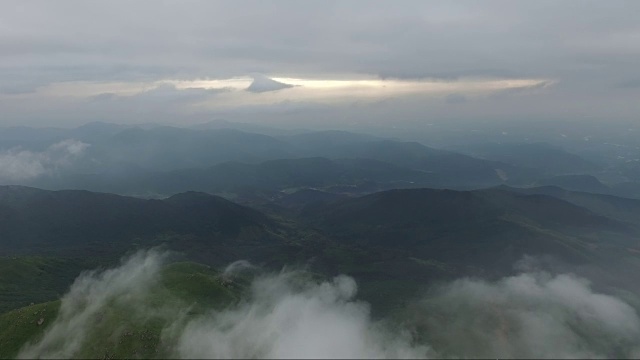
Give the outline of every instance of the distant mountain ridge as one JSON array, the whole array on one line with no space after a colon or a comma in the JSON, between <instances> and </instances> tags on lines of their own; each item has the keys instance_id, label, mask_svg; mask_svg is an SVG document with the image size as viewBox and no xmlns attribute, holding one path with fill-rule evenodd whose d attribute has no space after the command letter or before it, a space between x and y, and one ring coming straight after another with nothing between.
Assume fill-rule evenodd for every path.
<instances>
[{"instance_id":1,"label":"distant mountain ridge","mask_svg":"<svg viewBox=\"0 0 640 360\"><path fill-rule=\"evenodd\" d=\"M361 296L378 308L389 309L402 305L399 301L421 289L424 284L467 276L503 276L514 271L513 265L525 256L551 256L569 264L601 267L628 259L635 260L640 252L639 228L632 211L626 219L613 211L601 212L587 209L597 203L584 203L585 207L558 198L553 194L523 194L506 188L466 191L426 188L389 190L358 197L343 196L310 189L301 189L273 201L272 205L298 210L269 215L215 196L198 192L185 192L160 200L150 200L86 191L50 191L19 186L0 186L0 269L19 267L29 274L42 274L42 281L28 281L19 276L0 276L0 308L9 309L36 301L54 300L81 269L112 264L121 256L132 251L158 246L180 253L186 259L221 268L238 259L249 260L265 268L280 269L285 265L299 265L324 275L348 274L358 279ZM402 293L403 297L387 296Z\"/></svg>"},{"instance_id":2,"label":"distant mountain ridge","mask_svg":"<svg viewBox=\"0 0 640 360\"><path fill-rule=\"evenodd\" d=\"M244 207L219 197L202 193L190 192L176 195L164 200L146 200L110 194L75 190L59 191L50 191L14 186L0 186L0 228L2 232L2 256L17 253L47 253L80 254L92 251L97 253L112 252L129 248L134 244L157 244L158 238L174 235L188 235L205 240L209 239L222 243L226 241L254 241L259 238L268 243L280 239L270 231L277 231L278 225L266 216L255 210ZM256 236L243 236L248 231L256 231Z\"/></svg>"},{"instance_id":3,"label":"distant mountain ridge","mask_svg":"<svg viewBox=\"0 0 640 360\"><path fill-rule=\"evenodd\" d=\"M610 234L615 234L637 247L637 241L634 237L635 230L630 224L610 219L568 202L547 195L524 195L502 190L459 191L428 189L405 189L386 191L313 208L303 213L303 217L312 225L343 241L363 246L390 247L407 250L416 255L432 257L440 261L459 261L465 263L486 262L494 255L496 263L511 264L525 254L537 254L548 253L561 254L564 258L576 260L594 255L591 249L601 243L608 244Z\"/></svg>"},{"instance_id":4,"label":"distant mountain ridge","mask_svg":"<svg viewBox=\"0 0 640 360\"><path fill-rule=\"evenodd\" d=\"M87 143L85 151L65 167L54 174L45 174L38 178L22 181L22 185L59 189L69 188L64 182L82 178L89 181L93 175L107 178L130 177L134 179L139 175L156 177L162 172L203 169L229 162L255 164L276 160L324 157L331 160L348 159L367 159L385 162L393 166L430 173L434 180L441 184L476 188L501 184L507 181L516 181L527 176L522 169L503 163L478 159L457 153L433 149L418 143L382 139L371 136L340 131L329 131L313 132L291 135L270 136L226 128L202 129L189 129L164 126L146 127L126 127L109 124L95 123L67 131L55 130L56 136L45 141L37 140L37 135L30 135L41 149L67 137ZM81 189L102 190L96 187L74 187ZM436 182L423 185L436 186ZM181 191L192 190L184 186ZM30 129L28 133L39 132Z\"/></svg>"},{"instance_id":5,"label":"distant mountain ridge","mask_svg":"<svg viewBox=\"0 0 640 360\"><path fill-rule=\"evenodd\" d=\"M539 143L490 143L471 145L464 147L457 147L458 151L476 157L498 161L518 166L531 168L540 170L545 175L558 175L594 172L602 169L603 166L587 160L579 156L569 152L557 146L553 146L548 143L537 142Z\"/></svg>"}]
</instances>

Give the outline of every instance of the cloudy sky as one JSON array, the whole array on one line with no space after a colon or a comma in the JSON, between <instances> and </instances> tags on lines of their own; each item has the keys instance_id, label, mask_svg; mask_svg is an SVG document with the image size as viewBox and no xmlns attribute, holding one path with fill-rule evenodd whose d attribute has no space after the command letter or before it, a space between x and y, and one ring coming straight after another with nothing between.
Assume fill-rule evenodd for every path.
<instances>
[{"instance_id":1,"label":"cloudy sky","mask_svg":"<svg viewBox=\"0 0 640 360\"><path fill-rule=\"evenodd\" d=\"M325 120L328 114L337 122L352 118L374 122L433 121L440 119L505 119L513 121L543 119L600 119L604 121L640 119L640 2L634 1L369 1L240 1L30 1L12 0L0 4L0 125L70 126L98 120L125 123L195 123L218 118L273 123L286 120L301 123Z\"/></svg>"}]
</instances>

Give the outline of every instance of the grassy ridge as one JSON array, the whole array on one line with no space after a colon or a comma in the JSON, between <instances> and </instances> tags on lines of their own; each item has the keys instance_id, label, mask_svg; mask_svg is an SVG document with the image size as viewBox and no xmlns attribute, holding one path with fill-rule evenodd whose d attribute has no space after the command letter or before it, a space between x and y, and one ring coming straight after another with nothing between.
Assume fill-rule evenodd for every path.
<instances>
[{"instance_id":1,"label":"grassy ridge","mask_svg":"<svg viewBox=\"0 0 640 360\"><path fill-rule=\"evenodd\" d=\"M89 319L91 326L83 331L84 339L80 348L73 356L82 358L160 358L172 355L172 341L162 341L162 330L172 323L179 323L210 309L219 309L234 303L239 299L243 287L241 283L223 280L220 274L207 266L194 263L181 262L171 264L163 268L160 281L143 297L143 303L133 306L129 302L111 301L97 313L91 313ZM55 320L60 310L60 300L20 308L0 315L0 358L14 358L25 344L37 341ZM58 344L54 344L50 347L55 349ZM77 311L83 311L81 305Z\"/></svg>"},{"instance_id":2,"label":"grassy ridge","mask_svg":"<svg viewBox=\"0 0 640 360\"><path fill-rule=\"evenodd\" d=\"M61 301L53 301L45 303L33 305L14 310L4 314L0 315L0 358L13 358L24 344L31 340L39 338L47 327L52 323L57 315Z\"/></svg>"},{"instance_id":3,"label":"grassy ridge","mask_svg":"<svg viewBox=\"0 0 640 360\"><path fill-rule=\"evenodd\" d=\"M68 288L69 284L85 269L92 268L97 265L96 261L88 259L76 259L39 256L12 256L8 257L0 257L0 314L13 309L26 306L32 303L38 303L55 300L61 297Z\"/></svg>"}]
</instances>

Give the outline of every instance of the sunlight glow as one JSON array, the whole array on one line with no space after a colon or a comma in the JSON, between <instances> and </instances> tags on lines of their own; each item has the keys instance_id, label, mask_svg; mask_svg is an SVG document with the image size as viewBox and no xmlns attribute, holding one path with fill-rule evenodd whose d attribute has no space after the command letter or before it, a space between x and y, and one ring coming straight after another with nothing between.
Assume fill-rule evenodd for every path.
<instances>
[{"instance_id":1,"label":"sunlight glow","mask_svg":"<svg viewBox=\"0 0 640 360\"><path fill-rule=\"evenodd\" d=\"M270 77L274 82L291 85L292 87L259 92L246 91L254 79L249 76L221 79L167 80L151 82L114 82L108 83L74 82L54 83L39 89L37 93L49 97L89 98L106 94L134 99L139 95L147 94L154 90L168 86L178 92L182 90L225 90L218 92L202 93L202 97L193 101L192 107L207 109L276 104L286 102L311 102L323 104L336 104L360 101L374 101L382 99L411 96L442 97L452 94L458 94L470 97L487 95L501 91L519 89L538 89L552 85L554 81L547 79L497 79L463 78L451 81L427 79L423 80L406 80L371 78L345 77L341 79L330 79L287 77Z\"/></svg>"}]
</instances>

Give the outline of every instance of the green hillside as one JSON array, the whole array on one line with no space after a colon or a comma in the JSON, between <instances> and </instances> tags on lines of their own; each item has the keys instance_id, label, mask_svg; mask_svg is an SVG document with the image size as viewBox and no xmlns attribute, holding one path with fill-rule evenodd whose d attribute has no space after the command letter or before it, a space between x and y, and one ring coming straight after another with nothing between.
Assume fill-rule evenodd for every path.
<instances>
[{"instance_id":1,"label":"green hillside","mask_svg":"<svg viewBox=\"0 0 640 360\"><path fill-rule=\"evenodd\" d=\"M626 240L628 245L637 243L633 226L601 216L583 208L549 196L537 195L525 195L499 190L459 191L427 189L411 189L387 191L307 209L302 216L310 224L328 236L344 243L372 249L381 249L405 252L419 258L429 258L448 263L472 265L487 269L506 269L525 254L531 255L554 254L566 260L580 262L589 261L598 254L591 250L599 244L606 244L612 236Z\"/></svg>"},{"instance_id":2,"label":"green hillside","mask_svg":"<svg viewBox=\"0 0 640 360\"><path fill-rule=\"evenodd\" d=\"M66 290L71 282L79 275L82 270L93 268L98 265L95 261L84 259L76 259L56 257L34 256L6 256L0 258L0 313L13 309L29 305L31 303L38 303L59 298Z\"/></svg>"},{"instance_id":3,"label":"green hillside","mask_svg":"<svg viewBox=\"0 0 640 360\"><path fill-rule=\"evenodd\" d=\"M161 331L169 325L212 309L220 309L237 301L243 288L243 284L223 279L219 273L204 265L187 262L171 263L162 269L160 281L141 297L133 302L122 302L117 299L112 299L97 312L87 312L91 326L87 328L80 346L73 354L73 358L162 358L171 355L171 341L161 342ZM10 358L15 357L24 344L37 341L54 322L60 311L60 300L29 306L13 310L0 316L0 358ZM49 344L48 351L56 351L58 344ZM82 312L81 308L73 311ZM187 314L181 309L188 309Z\"/></svg>"},{"instance_id":4,"label":"green hillside","mask_svg":"<svg viewBox=\"0 0 640 360\"><path fill-rule=\"evenodd\" d=\"M38 339L53 321L57 315L60 304L59 300L50 302L32 305L10 311L10 312L0 315L0 358L6 359L15 357L23 345L32 340Z\"/></svg>"},{"instance_id":5,"label":"green hillside","mask_svg":"<svg viewBox=\"0 0 640 360\"><path fill-rule=\"evenodd\" d=\"M172 264L163 270L161 279L140 300L152 316L140 317L131 309L115 300L107 306L109 312L91 313L87 317L94 323L74 357L161 357L170 353L171 348L159 348L160 330L181 316L191 316L238 301L247 282L228 282L216 271L235 261L245 259L268 271L280 271L285 265L300 266L322 277L344 274L354 277L358 284L358 298L370 302L372 316L377 317L401 311L410 299L422 293L428 285L468 276L494 278L512 274L514 264L526 255L555 257L570 264L585 265L607 269L612 260L637 259L637 227L612 211L598 213L576 204L578 197L566 197L570 202L546 194L524 194L506 188L471 191L424 189L391 190L358 197L333 197L323 193L307 191L290 198L301 214L290 213L288 217L274 217L215 196L194 192L182 193L163 200L147 200L81 191L48 191L19 187L1 187L0 192L0 227L4 236L0 240L6 254L0 258L0 311L3 323L11 328L2 333L2 356L12 356L27 339L33 340L51 323L60 299L83 270L111 268L125 254L157 246L172 251ZM306 208L298 197L312 198ZM189 309L179 314L165 309ZM590 209L596 202L583 202Z\"/></svg>"}]
</instances>

